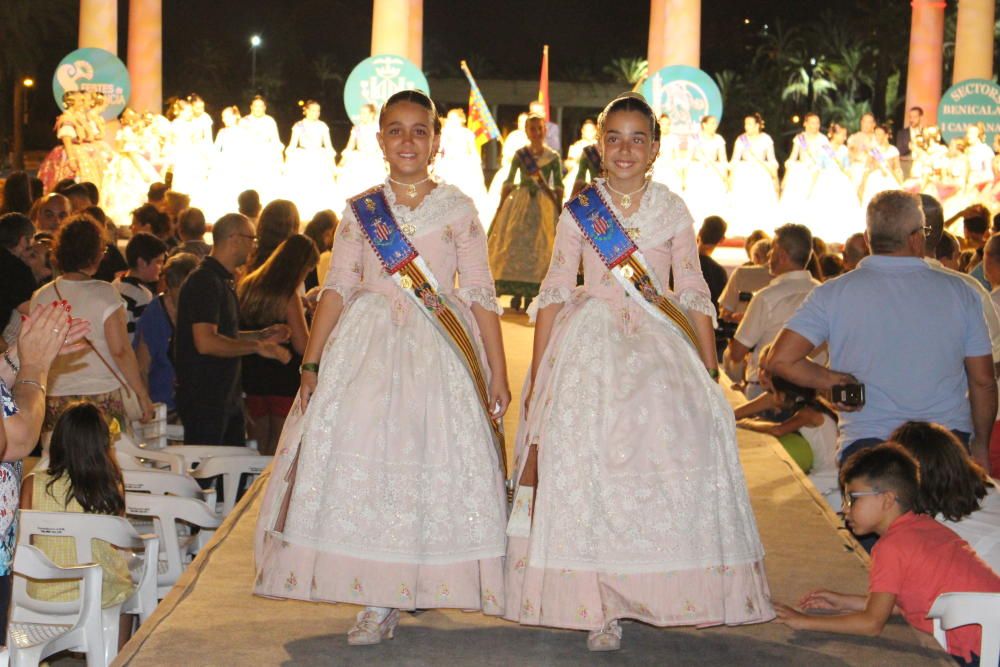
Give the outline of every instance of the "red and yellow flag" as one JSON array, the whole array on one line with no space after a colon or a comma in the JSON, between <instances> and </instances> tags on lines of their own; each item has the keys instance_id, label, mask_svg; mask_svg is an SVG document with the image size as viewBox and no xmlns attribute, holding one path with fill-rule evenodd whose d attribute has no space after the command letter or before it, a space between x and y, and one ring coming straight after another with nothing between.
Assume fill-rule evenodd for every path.
<instances>
[{"instance_id":1,"label":"red and yellow flag","mask_svg":"<svg viewBox=\"0 0 1000 667\"><path fill-rule=\"evenodd\" d=\"M470 84L469 107L467 117L467 126L474 134L477 147L481 149L484 144L493 139L500 139L501 135L498 127L464 59L460 64Z\"/></svg>"}]
</instances>

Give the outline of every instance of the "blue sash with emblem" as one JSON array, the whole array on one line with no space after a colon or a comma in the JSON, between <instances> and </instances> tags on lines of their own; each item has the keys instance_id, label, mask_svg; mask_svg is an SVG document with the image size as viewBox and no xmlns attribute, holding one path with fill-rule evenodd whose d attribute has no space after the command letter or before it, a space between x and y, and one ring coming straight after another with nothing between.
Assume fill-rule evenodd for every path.
<instances>
[{"instance_id":1,"label":"blue sash with emblem","mask_svg":"<svg viewBox=\"0 0 1000 667\"><path fill-rule=\"evenodd\" d=\"M529 146L525 146L515 153L528 177L542 190L551 198L558 208L559 201L553 189L541 174L541 169Z\"/></svg>"},{"instance_id":2,"label":"blue sash with emblem","mask_svg":"<svg viewBox=\"0 0 1000 667\"><path fill-rule=\"evenodd\" d=\"M506 478L506 458L502 424L493 419L485 376L475 347L468 334L469 329L459 313L454 310L441 295L436 279L395 219L384 193L384 186L380 185L352 198L348 202L372 249L387 273L400 288L417 306L417 310L427 317L456 353L469 373L478 394L493 434L500 465Z\"/></svg>"},{"instance_id":3,"label":"blue sash with emblem","mask_svg":"<svg viewBox=\"0 0 1000 667\"><path fill-rule=\"evenodd\" d=\"M653 273L648 267L639 249L627 233L594 185L588 185L566 205L580 229L609 271L625 289L627 294L635 299L639 305L657 320L676 328L691 344L696 352L700 350L697 335L687 315L672 301L664 295Z\"/></svg>"}]
</instances>

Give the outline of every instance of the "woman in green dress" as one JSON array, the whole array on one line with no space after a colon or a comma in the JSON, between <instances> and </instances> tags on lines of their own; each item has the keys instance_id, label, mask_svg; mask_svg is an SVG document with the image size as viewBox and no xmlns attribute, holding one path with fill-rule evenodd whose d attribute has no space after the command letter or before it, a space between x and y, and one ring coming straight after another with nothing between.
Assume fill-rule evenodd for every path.
<instances>
[{"instance_id":1,"label":"woman in green dress","mask_svg":"<svg viewBox=\"0 0 1000 667\"><path fill-rule=\"evenodd\" d=\"M530 115L526 123L525 130L530 143L515 154L501 196L502 205L490 228L488 242L490 267L496 282L497 295L512 294L511 306L517 311L525 310L538 292L541 281L547 271L555 235L555 225L560 211L562 199L562 165L559 154L544 143L546 127L544 118L538 115Z\"/></svg>"}]
</instances>

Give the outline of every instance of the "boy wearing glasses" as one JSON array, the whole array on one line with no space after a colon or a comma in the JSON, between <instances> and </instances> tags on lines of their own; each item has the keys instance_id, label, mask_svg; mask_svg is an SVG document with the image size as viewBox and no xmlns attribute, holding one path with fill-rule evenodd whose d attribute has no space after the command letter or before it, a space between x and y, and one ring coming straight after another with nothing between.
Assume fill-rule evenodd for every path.
<instances>
[{"instance_id":1,"label":"boy wearing glasses","mask_svg":"<svg viewBox=\"0 0 1000 667\"><path fill-rule=\"evenodd\" d=\"M846 521L855 534L878 533L880 537L872 552L868 596L817 590L806 595L798 605L804 610L830 610L844 612L838 615L811 615L776 603L777 620L795 629L878 636L894 610L901 614L914 628L931 634L934 625L926 616L936 598L946 592L1000 592L1000 576L981 560L967 542L928 515L916 513L919 483L918 465L911 455L896 443L886 443L852 455L842 467L841 476ZM962 665L978 665L981 636L980 625L967 625L947 631L948 652Z\"/></svg>"}]
</instances>

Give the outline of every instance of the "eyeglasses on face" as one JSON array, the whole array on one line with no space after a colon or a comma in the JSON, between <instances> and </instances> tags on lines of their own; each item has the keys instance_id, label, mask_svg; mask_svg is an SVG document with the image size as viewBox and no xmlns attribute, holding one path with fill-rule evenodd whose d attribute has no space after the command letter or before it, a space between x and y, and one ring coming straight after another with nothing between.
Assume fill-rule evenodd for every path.
<instances>
[{"instance_id":1,"label":"eyeglasses on face","mask_svg":"<svg viewBox=\"0 0 1000 667\"><path fill-rule=\"evenodd\" d=\"M859 498L863 497L881 495L884 491L874 490L869 491L865 491L851 492L844 494L842 505L845 509L849 510L852 509L854 502Z\"/></svg>"},{"instance_id":2,"label":"eyeglasses on face","mask_svg":"<svg viewBox=\"0 0 1000 667\"><path fill-rule=\"evenodd\" d=\"M237 236L248 239L250 239L253 244L257 244L258 242L258 238L254 235L250 235L239 233L238 232Z\"/></svg>"}]
</instances>

